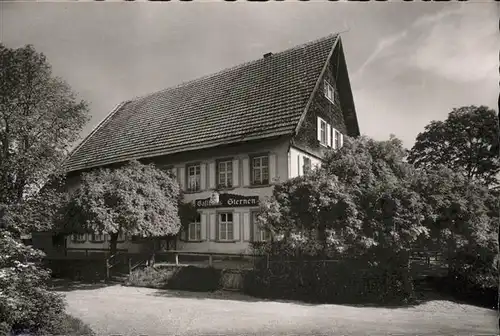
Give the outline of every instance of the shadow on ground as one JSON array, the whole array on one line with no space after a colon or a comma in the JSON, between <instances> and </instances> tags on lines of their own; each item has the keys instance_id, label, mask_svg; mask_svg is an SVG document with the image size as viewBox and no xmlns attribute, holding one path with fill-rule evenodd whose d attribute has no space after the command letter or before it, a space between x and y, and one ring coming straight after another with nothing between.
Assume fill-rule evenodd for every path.
<instances>
[{"instance_id":1,"label":"shadow on ground","mask_svg":"<svg viewBox=\"0 0 500 336\"><path fill-rule=\"evenodd\" d=\"M220 290L212 292L195 292L182 290L166 289L157 289L157 291L148 295L160 297L170 297L203 300L225 300L249 302L271 302L290 303L305 306L315 306L335 304L345 306L361 308L361 307L372 308L395 309L417 307L428 302L435 301L446 301L459 304L475 306L490 309L495 309L495 307L490 306L477 302L473 302L459 298L450 294L439 292L435 290L416 291L414 301L410 303L399 303L395 304L387 303L350 303L342 302L318 303L295 300L277 299L270 299L255 297L238 292Z\"/></svg>"},{"instance_id":2,"label":"shadow on ground","mask_svg":"<svg viewBox=\"0 0 500 336\"><path fill-rule=\"evenodd\" d=\"M51 279L49 283L49 287L51 290L58 291L67 292L77 290L92 290L104 288L116 284L112 284L101 282L91 282L77 281L65 279Z\"/></svg>"}]
</instances>

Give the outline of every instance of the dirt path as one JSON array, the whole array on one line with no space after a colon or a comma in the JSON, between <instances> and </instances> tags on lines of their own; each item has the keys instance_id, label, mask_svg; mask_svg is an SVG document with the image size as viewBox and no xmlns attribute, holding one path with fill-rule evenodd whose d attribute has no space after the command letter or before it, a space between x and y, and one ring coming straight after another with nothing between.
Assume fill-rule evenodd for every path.
<instances>
[{"instance_id":1,"label":"dirt path","mask_svg":"<svg viewBox=\"0 0 500 336\"><path fill-rule=\"evenodd\" d=\"M447 301L431 301L412 308L388 308L356 307L340 305L312 305L293 302L277 302L261 300L235 293L195 293L178 291L125 287L117 285L103 288L77 290L66 292L69 313L80 318L87 323L100 335L264 335L440 335L497 335L497 313L492 310L454 303Z\"/></svg>"}]
</instances>

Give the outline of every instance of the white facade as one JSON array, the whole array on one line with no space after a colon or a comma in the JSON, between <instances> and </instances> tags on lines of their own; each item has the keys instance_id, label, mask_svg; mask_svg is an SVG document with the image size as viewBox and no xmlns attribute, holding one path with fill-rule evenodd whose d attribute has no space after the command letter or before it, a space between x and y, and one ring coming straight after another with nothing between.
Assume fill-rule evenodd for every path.
<instances>
[{"instance_id":1,"label":"white facade","mask_svg":"<svg viewBox=\"0 0 500 336\"><path fill-rule=\"evenodd\" d=\"M243 199L243 201L228 201L232 204L240 202L246 202L246 197L257 197L261 201L268 197L272 196L273 183L303 175L306 161L312 169L322 164L320 159L301 150L290 146L288 140L268 145L259 145L258 149L250 147L246 147L209 153L198 153L190 158L181 162L173 162L169 160L158 160L157 165L174 173L183 191L186 202L194 202L209 199L217 189L219 196L226 193ZM187 232L181 234L177 243L177 249L192 252L245 253L250 253L249 242L256 240L262 240L262 234L255 223L254 217L259 207L258 203L246 206L204 207L199 209L199 222L193 223ZM266 166L268 177L268 183L256 185L252 184L252 178L254 174L253 160L257 157L264 157L268 160ZM85 242L75 242L71 237L67 237L67 247L74 248L98 249L109 248L109 243L107 239L102 242L93 242L88 234ZM143 244L126 240L117 244L117 249L126 249L130 252L140 252L143 248ZM229 182L225 170L231 171L230 182L231 186L227 188L216 187L220 181ZM198 191L189 191L189 184L197 186ZM217 169L218 163L224 169L223 173ZM258 164L263 163L257 159Z\"/></svg>"}]
</instances>

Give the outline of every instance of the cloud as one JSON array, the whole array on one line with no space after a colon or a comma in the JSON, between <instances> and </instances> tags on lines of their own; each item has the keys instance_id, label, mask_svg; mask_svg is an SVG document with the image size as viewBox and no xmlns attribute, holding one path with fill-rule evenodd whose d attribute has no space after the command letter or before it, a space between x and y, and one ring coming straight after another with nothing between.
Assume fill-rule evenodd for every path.
<instances>
[{"instance_id":1,"label":"cloud","mask_svg":"<svg viewBox=\"0 0 500 336\"><path fill-rule=\"evenodd\" d=\"M456 8L444 10L435 14L421 17L412 25L422 32L418 42L418 47L409 59L408 64L422 71L435 74L449 80L465 83L492 79L496 74L498 63L497 59L500 40L496 31L497 27L497 15L490 4L464 4Z\"/></svg>"},{"instance_id":2,"label":"cloud","mask_svg":"<svg viewBox=\"0 0 500 336\"><path fill-rule=\"evenodd\" d=\"M407 36L408 32L407 30L402 31L402 32L385 37L381 39L378 43L376 48L373 52L353 75L353 77L363 76L362 75L368 65L372 63L391 47Z\"/></svg>"}]
</instances>

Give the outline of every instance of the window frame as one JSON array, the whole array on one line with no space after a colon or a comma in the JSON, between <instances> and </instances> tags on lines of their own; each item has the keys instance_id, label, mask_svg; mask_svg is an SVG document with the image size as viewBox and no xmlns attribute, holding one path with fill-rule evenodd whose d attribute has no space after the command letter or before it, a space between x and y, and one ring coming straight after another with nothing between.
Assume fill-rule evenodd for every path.
<instances>
[{"instance_id":1,"label":"window frame","mask_svg":"<svg viewBox=\"0 0 500 336\"><path fill-rule=\"evenodd\" d=\"M195 221L191 222L188 224L187 235L186 240L189 242L197 242L201 241L201 229L202 231L201 224L201 213L198 212L197 219L196 217ZM192 226L194 226L194 237L193 239L191 238Z\"/></svg>"},{"instance_id":2,"label":"window frame","mask_svg":"<svg viewBox=\"0 0 500 336\"><path fill-rule=\"evenodd\" d=\"M220 159L216 160L216 189L226 189L233 188L233 181L234 175L233 177L234 172L233 167L233 158L222 158L224 159ZM226 171L224 172L227 184L225 185L221 184L220 176L221 172L220 170L220 166L218 166L222 163L223 163L227 166L225 167ZM227 168L230 167L231 178L229 180L227 176L228 174Z\"/></svg>"},{"instance_id":3,"label":"window frame","mask_svg":"<svg viewBox=\"0 0 500 336\"><path fill-rule=\"evenodd\" d=\"M185 170L186 168L186 190L189 192L197 192L201 191L201 164L199 163L193 163L186 165ZM197 178L198 182L196 188L191 188L190 181L190 177L189 172L190 174L190 168L194 168L195 170L195 175L191 175L199 178ZM196 171L198 168L198 173L196 176Z\"/></svg>"},{"instance_id":4,"label":"window frame","mask_svg":"<svg viewBox=\"0 0 500 336\"><path fill-rule=\"evenodd\" d=\"M302 169L303 175L310 173L312 170L312 161L309 157L303 156L303 160ZM308 168L306 171L306 160L307 160L309 164L307 168Z\"/></svg>"},{"instance_id":5,"label":"window frame","mask_svg":"<svg viewBox=\"0 0 500 336\"><path fill-rule=\"evenodd\" d=\"M217 241L222 242L233 242L235 241L234 236L234 212L232 211L220 211L218 212L217 213ZM223 240L221 237L221 232L222 232L221 228L223 223L226 225L225 233L225 237ZM231 215L231 221L228 221L226 216L226 221L224 222L221 221L221 216L224 215ZM231 224L231 231L228 230L228 224ZM229 232L231 232L231 237L227 237Z\"/></svg>"},{"instance_id":6,"label":"window frame","mask_svg":"<svg viewBox=\"0 0 500 336\"><path fill-rule=\"evenodd\" d=\"M260 153L262 154L257 154L251 155L249 159L250 169L250 185L253 186L265 186L270 184L271 183L270 178L270 158L269 153ZM255 178L254 178L256 169L260 169L260 181L256 182ZM256 168L254 165L254 160L256 159L260 159L260 166ZM262 165L262 161L264 158L267 159L267 166ZM263 178L264 169L266 169L267 176L267 180Z\"/></svg>"},{"instance_id":7,"label":"window frame","mask_svg":"<svg viewBox=\"0 0 500 336\"><path fill-rule=\"evenodd\" d=\"M319 141L321 145L328 147L328 125L327 121L322 118L318 117L320 121L320 137ZM323 140L323 134L324 136L324 143ZM324 127L324 133L323 130L323 125Z\"/></svg>"},{"instance_id":8,"label":"window frame","mask_svg":"<svg viewBox=\"0 0 500 336\"><path fill-rule=\"evenodd\" d=\"M256 221L256 215L260 212L255 210L250 212L251 221L252 233L252 240L255 242L264 242L269 241L271 237L269 232L258 227ZM264 236L263 235L267 236L267 239L262 237Z\"/></svg>"},{"instance_id":9,"label":"window frame","mask_svg":"<svg viewBox=\"0 0 500 336\"><path fill-rule=\"evenodd\" d=\"M97 234L95 233L91 233L90 236L90 242L95 243L101 243L105 242L106 238L104 233ZM97 239L95 238L99 236L100 236L100 239Z\"/></svg>"},{"instance_id":10,"label":"window frame","mask_svg":"<svg viewBox=\"0 0 500 336\"><path fill-rule=\"evenodd\" d=\"M87 238L87 233L81 233L79 234L72 234L72 242L77 243L84 243L86 242L88 237ZM79 239L82 237L83 237L83 239Z\"/></svg>"},{"instance_id":11,"label":"window frame","mask_svg":"<svg viewBox=\"0 0 500 336\"><path fill-rule=\"evenodd\" d=\"M335 91L332 85L325 79L324 82L324 94L327 99L331 102L334 103L335 99Z\"/></svg>"}]
</instances>

